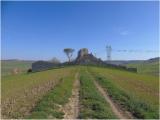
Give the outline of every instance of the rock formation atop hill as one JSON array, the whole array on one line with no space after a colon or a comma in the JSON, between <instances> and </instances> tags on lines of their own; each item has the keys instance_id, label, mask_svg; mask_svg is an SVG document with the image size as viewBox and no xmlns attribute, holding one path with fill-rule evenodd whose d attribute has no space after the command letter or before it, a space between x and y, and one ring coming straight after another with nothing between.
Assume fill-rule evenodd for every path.
<instances>
[{"instance_id":1,"label":"rock formation atop hill","mask_svg":"<svg viewBox=\"0 0 160 120\"><path fill-rule=\"evenodd\" d=\"M92 53L89 54L88 49L87 48L83 48L78 51L78 55L75 61L75 64L103 64L103 61L100 59L99 59L92 55Z\"/></svg>"},{"instance_id":2,"label":"rock formation atop hill","mask_svg":"<svg viewBox=\"0 0 160 120\"><path fill-rule=\"evenodd\" d=\"M104 64L104 63L101 59L97 59L96 57L91 54L88 53L88 49L87 48L83 48L78 51L78 55L76 59L77 60L75 60L72 62L68 63L68 62L60 64L55 64L51 62L45 61L37 61L33 63L32 64L32 72L41 71L51 69L59 66L60 67L67 65L73 65L78 64L85 65L83 64L95 65Z\"/></svg>"},{"instance_id":3,"label":"rock formation atop hill","mask_svg":"<svg viewBox=\"0 0 160 120\"><path fill-rule=\"evenodd\" d=\"M146 61L148 62L159 62L160 61L160 57L154 57L156 58L152 58L148 60Z\"/></svg>"},{"instance_id":4,"label":"rock formation atop hill","mask_svg":"<svg viewBox=\"0 0 160 120\"><path fill-rule=\"evenodd\" d=\"M100 66L107 67L115 68L125 70L136 72L137 72L137 69L135 68L128 68L124 66L109 64L106 63L100 59L96 58L93 54L92 56L92 53L89 53L87 48L83 48L78 51L78 55L76 59L72 62L67 62L59 64L55 64L47 61L39 61L32 63L32 72L42 71L45 70L52 69L58 67L63 67L69 65L96 65Z\"/></svg>"}]
</instances>

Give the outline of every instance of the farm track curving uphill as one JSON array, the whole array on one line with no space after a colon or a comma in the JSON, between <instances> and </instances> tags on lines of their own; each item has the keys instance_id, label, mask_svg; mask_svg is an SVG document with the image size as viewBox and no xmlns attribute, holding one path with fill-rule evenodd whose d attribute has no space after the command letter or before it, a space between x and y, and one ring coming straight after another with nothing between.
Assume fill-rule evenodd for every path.
<instances>
[{"instance_id":1,"label":"farm track curving uphill","mask_svg":"<svg viewBox=\"0 0 160 120\"><path fill-rule=\"evenodd\" d=\"M65 113L64 118L65 119L76 119L78 117L79 113L79 92L80 82L78 76L79 78L79 73L76 73L75 78L74 85L73 83L72 95L69 99L69 102L66 104L64 106L61 111Z\"/></svg>"},{"instance_id":2,"label":"farm track curving uphill","mask_svg":"<svg viewBox=\"0 0 160 120\"><path fill-rule=\"evenodd\" d=\"M108 95L99 84L98 84L95 80L94 83L96 87L103 97L105 98L106 102L108 102L109 103L112 110L115 115L120 119L133 119L134 118L131 113L127 111L123 111L118 105L116 105Z\"/></svg>"}]
</instances>

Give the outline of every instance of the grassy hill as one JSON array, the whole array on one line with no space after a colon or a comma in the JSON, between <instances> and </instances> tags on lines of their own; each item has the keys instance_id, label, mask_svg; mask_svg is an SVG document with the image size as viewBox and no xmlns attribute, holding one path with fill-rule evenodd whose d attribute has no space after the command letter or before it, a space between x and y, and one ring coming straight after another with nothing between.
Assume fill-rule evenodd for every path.
<instances>
[{"instance_id":1,"label":"grassy hill","mask_svg":"<svg viewBox=\"0 0 160 120\"><path fill-rule=\"evenodd\" d=\"M35 105L38 101L43 96L48 93L49 89L50 90L56 85L62 82L67 81L64 83L63 88L64 89L70 81L72 83L73 78L76 71L74 68L66 68L64 69L57 69L40 72L28 74L21 74L5 76L2 76L2 80L1 82L2 86L1 91L2 98L1 96L2 104L2 113L4 118L24 118L24 117ZM61 95L60 90L59 93L56 95ZM60 98L56 100L60 101ZM67 82L68 80L68 83L65 83ZM68 88L67 88L65 89L70 89ZM62 100L65 98L61 99Z\"/></svg>"},{"instance_id":2,"label":"grassy hill","mask_svg":"<svg viewBox=\"0 0 160 120\"><path fill-rule=\"evenodd\" d=\"M124 65L128 67L133 67L138 69L138 73L143 74L148 74L156 76L160 75L159 74L159 58L151 58L153 59L145 60L138 60L122 61L111 61L111 64L122 65ZM27 69L31 68L31 64L35 61L20 60L16 60L17 59L13 60L1 60L1 75L3 76L7 75L11 75L12 70L15 68L19 68L22 72L23 73L27 71Z\"/></svg>"},{"instance_id":3,"label":"grassy hill","mask_svg":"<svg viewBox=\"0 0 160 120\"><path fill-rule=\"evenodd\" d=\"M80 94L79 100L80 104L79 118L105 119L110 119L118 117L112 112L109 104L104 100L104 96L100 94L95 85L94 86L94 81L97 81L112 99L118 105L122 107L122 110L126 110L130 112L137 118L158 118L158 112L159 103L158 99L159 89L159 77L155 76L134 73L115 69L95 67L79 66L71 66L69 67L56 69L33 73L27 74L22 74L6 76L2 76L2 88L1 92L2 110L2 114L3 118L35 118L39 119L56 118L63 118L65 111L60 111L70 99L72 93L71 93L75 79L75 76L78 72L79 76L77 79L80 81Z\"/></svg>"},{"instance_id":4,"label":"grassy hill","mask_svg":"<svg viewBox=\"0 0 160 120\"><path fill-rule=\"evenodd\" d=\"M132 73L130 72L113 69L99 68L95 68L97 67L93 68L90 68L90 71L95 75L97 79L96 80L105 88L106 88L111 97L117 102L126 108L133 112L133 114L139 118L146 118L153 115L153 116L157 114L158 116L158 108L159 100L158 102L159 87L158 89L159 80L157 76L153 76L149 75ZM152 113L151 111L153 110L154 112Z\"/></svg>"},{"instance_id":5,"label":"grassy hill","mask_svg":"<svg viewBox=\"0 0 160 120\"><path fill-rule=\"evenodd\" d=\"M159 74L159 59L155 58L156 59L152 59L145 61L141 62L129 63L125 65L128 67L136 67L138 71L138 73L143 74L148 74L158 76Z\"/></svg>"},{"instance_id":6,"label":"grassy hill","mask_svg":"<svg viewBox=\"0 0 160 120\"><path fill-rule=\"evenodd\" d=\"M31 68L31 64L35 61L20 60L1 60L1 74L2 76L9 75L10 75L13 69L16 68L20 69L22 72L22 73L27 71L27 69Z\"/></svg>"},{"instance_id":7,"label":"grassy hill","mask_svg":"<svg viewBox=\"0 0 160 120\"><path fill-rule=\"evenodd\" d=\"M128 68L132 67L130 68L137 68L138 72L138 73L143 74L148 74L156 76L160 75L159 74L159 57L155 57L157 58L153 58L148 60L130 60L126 61L122 60L114 60L109 62L110 64L119 65L123 65L128 67ZM107 60L106 63L108 63Z\"/></svg>"}]
</instances>

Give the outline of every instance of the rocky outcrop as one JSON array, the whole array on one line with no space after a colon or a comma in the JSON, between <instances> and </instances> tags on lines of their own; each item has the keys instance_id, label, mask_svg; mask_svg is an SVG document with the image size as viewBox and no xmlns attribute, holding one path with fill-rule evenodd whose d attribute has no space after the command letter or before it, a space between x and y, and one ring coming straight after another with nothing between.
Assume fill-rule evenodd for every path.
<instances>
[{"instance_id":1,"label":"rocky outcrop","mask_svg":"<svg viewBox=\"0 0 160 120\"><path fill-rule=\"evenodd\" d=\"M79 50L78 53L78 58L82 58L83 56L88 55L88 49L87 48L83 48Z\"/></svg>"},{"instance_id":2,"label":"rocky outcrop","mask_svg":"<svg viewBox=\"0 0 160 120\"><path fill-rule=\"evenodd\" d=\"M47 70L59 67L59 68L62 67L70 65L94 65L98 66L107 67L119 69L124 70L135 72L137 72L137 68L127 68L126 66L116 65L108 63L106 63L100 59L96 58L93 54L92 56L92 53L89 53L87 48L83 48L78 51L78 55L76 59L72 62L67 62L59 64L56 64L52 62L44 61L39 61L32 63L32 69L27 72L31 71L34 72L35 72Z\"/></svg>"},{"instance_id":3,"label":"rocky outcrop","mask_svg":"<svg viewBox=\"0 0 160 120\"><path fill-rule=\"evenodd\" d=\"M88 53L88 49L87 48L83 48L78 51L78 55L75 61L75 64L103 64L103 61L101 59L97 59L96 57L91 54Z\"/></svg>"}]
</instances>

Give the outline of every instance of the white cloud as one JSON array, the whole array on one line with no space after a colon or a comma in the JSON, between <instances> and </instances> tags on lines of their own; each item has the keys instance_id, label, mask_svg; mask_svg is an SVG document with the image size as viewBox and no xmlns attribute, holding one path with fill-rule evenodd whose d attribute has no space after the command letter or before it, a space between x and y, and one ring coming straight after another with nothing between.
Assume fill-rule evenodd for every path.
<instances>
[{"instance_id":1,"label":"white cloud","mask_svg":"<svg viewBox=\"0 0 160 120\"><path fill-rule=\"evenodd\" d=\"M126 31L119 32L121 33L119 34L124 36L129 34L129 32L127 31Z\"/></svg>"}]
</instances>

